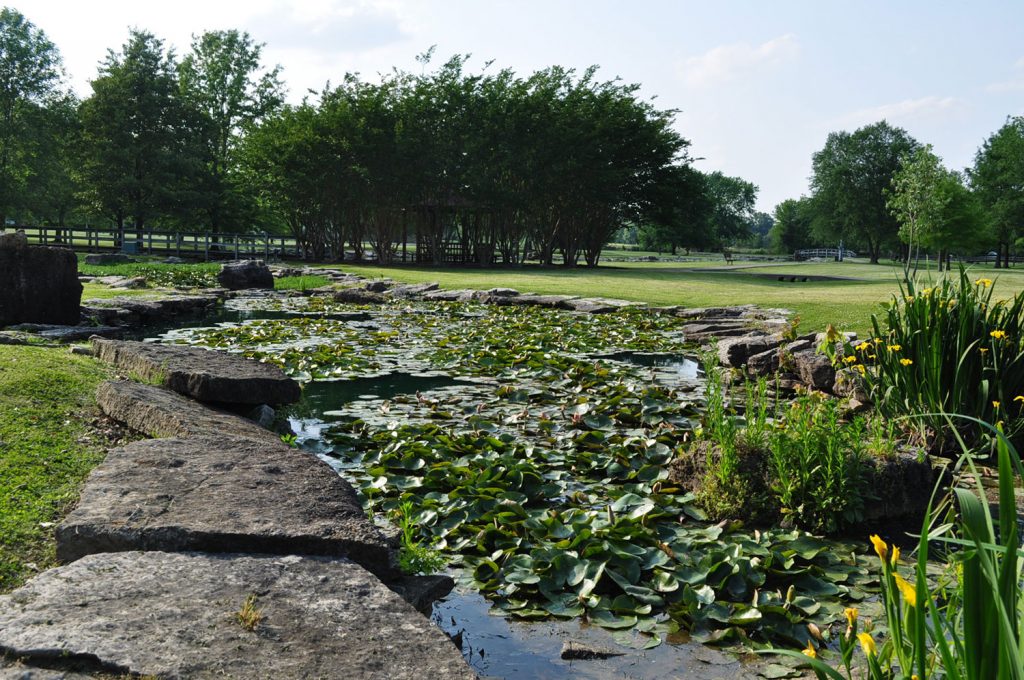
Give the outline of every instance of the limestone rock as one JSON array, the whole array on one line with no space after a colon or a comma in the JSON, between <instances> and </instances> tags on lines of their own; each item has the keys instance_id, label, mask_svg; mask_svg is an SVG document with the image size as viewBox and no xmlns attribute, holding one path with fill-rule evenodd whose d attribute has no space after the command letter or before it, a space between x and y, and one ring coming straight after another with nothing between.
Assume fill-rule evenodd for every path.
<instances>
[{"instance_id":1,"label":"limestone rock","mask_svg":"<svg viewBox=\"0 0 1024 680\"><path fill-rule=\"evenodd\" d=\"M515 289L504 287L497 287L486 290L486 294L497 297L511 297L520 295L519 291Z\"/></svg>"},{"instance_id":2,"label":"limestone rock","mask_svg":"<svg viewBox=\"0 0 1024 680\"><path fill-rule=\"evenodd\" d=\"M370 281L364 284L364 290L373 293L382 293L388 290L392 287L393 283L389 278L384 280L380 280Z\"/></svg>"},{"instance_id":3,"label":"limestone rock","mask_svg":"<svg viewBox=\"0 0 1024 680\"><path fill-rule=\"evenodd\" d=\"M220 285L230 290L253 289L274 289L274 280L272 272L263 260L244 260L235 262L230 262L223 264L217 278Z\"/></svg>"},{"instance_id":4,"label":"limestone rock","mask_svg":"<svg viewBox=\"0 0 1024 680\"><path fill-rule=\"evenodd\" d=\"M105 414L135 431L157 438L172 437L217 436L221 435L243 437L279 444L280 440L277 435L249 420L230 413L214 410L176 393L156 386L129 381L108 381L98 386L96 394L98 404Z\"/></svg>"},{"instance_id":5,"label":"limestone rock","mask_svg":"<svg viewBox=\"0 0 1024 680\"><path fill-rule=\"evenodd\" d=\"M429 616L434 602L448 595L454 587L455 583L453 578L447 575L440 574L438 575L414 576L404 575L396 580L392 580L387 583L388 587L399 595L407 602L424 615Z\"/></svg>"},{"instance_id":6,"label":"limestone rock","mask_svg":"<svg viewBox=\"0 0 1024 680\"><path fill-rule=\"evenodd\" d=\"M401 298L417 298L426 293L439 289L439 283L423 283L421 284L405 284L392 287L387 292L388 297Z\"/></svg>"},{"instance_id":7,"label":"limestone rock","mask_svg":"<svg viewBox=\"0 0 1024 680\"><path fill-rule=\"evenodd\" d=\"M124 371L134 373L144 380L161 384L175 391L202 401L242 404L280 404L297 402L301 396L301 390L297 382L286 376L279 368L235 355L188 346L95 339L93 343L94 355Z\"/></svg>"},{"instance_id":8,"label":"limestone rock","mask_svg":"<svg viewBox=\"0 0 1024 680\"><path fill-rule=\"evenodd\" d=\"M592 314L597 314L610 313L616 311L619 307L602 300L582 298L566 300L561 306L564 308L574 311Z\"/></svg>"},{"instance_id":9,"label":"limestone rock","mask_svg":"<svg viewBox=\"0 0 1024 680\"><path fill-rule=\"evenodd\" d=\"M123 253L97 253L85 255L85 265L106 265L130 263L135 262L135 258Z\"/></svg>"},{"instance_id":10,"label":"limestone rock","mask_svg":"<svg viewBox=\"0 0 1024 680\"><path fill-rule=\"evenodd\" d=\"M265 429L270 430L273 426L277 416L276 412L273 408L266 404L261 404L250 411L246 416L247 419L255 423Z\"/></svg>"},{"instance_id":11,"label":"limestone rock","mask_svg":"<svg viewBox=\"0 0 1024 680\"><path fill-rule=\"evenodd\" d=\"M820 354L812 349L808 349L792 353L792 360L795 371L805 385L814 389L829 392L833 390L836 379L836 372L828 357Z\"/></svg>"},{"instance_id":12,"label":"limestone rock","mask_svg":"<svg viewBox=\"0 0 1024 680\"><path fill-rule=\"evenodd\" d=\"M719 361L722 365L737 368L745 365L750 357L776 347L781 343L781 336L772 336L755 333L741 336L724 338L718 342L717 349Z\"/></svg>"},{"instance_id":13,"label":"limestone rock","mask_svg":"<svg viewBox=\"0 0 1024 680\"><path fill-rule=\"evenodd\" d=\"M95 555L41 574L13 593L0 597L0 649L27 664L91 663L90 671L137 676L177 678L386 678L403 679L438 678L467 679L475 677L448 638L402 599L353 562L335 559L129 552ZM249 596L255 595L260 618L252 631L242 626L236 616Z\"/></svg>"},{"instance_id":14,"label":"limestone rock","mask_svg":"<svg viewBox=\"0 0 1024 680\"><path fill-rule=\"evenodd\" d=\"M381 534L366 516L351 486L325 463L311 454L281 444L236 437L219 436L144 440L113 449L88 477L78 505L57 529L57 557L66 563L90 554L136 550L228 552L346 556L383 577L393 573L389 550Z\"/></svg>"},{"instance_id":15,"label":"limestone rock","mask_svg":"<svg viewBox=\"0 0 1024 680\"><path fill-rule=\"evenodd\" d=\"M19 230L12 233L2 233L2 228L0 228L0 249L21 250L28 247L28 241L27 236L24 231Z\"/></svg>"},{"instance_id":16,"label":"limestone rock","mask_svg":"<svg viewBox=\"0 0 1024 680\"><path fill-rule=\"evenodd\" d=\"M9 246L0 248L0 327L23 322L70 325L78 324L80 317L79 307L83 288L77 277L77 260L74 252L65 248L37 246ZM15 234L6 234L7 241L20 241Z\"/></svg>"},{"instance_id":17,"label":"limestone rock","mask_svg":"<svg viewBox=\"0 0 1024 680\"><path fill-rule=\"evenodd\" d=\"M142 289L147 287L148 283L146 277L142 276L137 276L135 277L125 278L109 286L112 288L127 289Z\"/></svg>"},{"instance_id":18,"label":"limestone rock","mask_svg":"<svg viewBox=\"0 0 1024 680\"><path fill-rule=\"evenodd\" d=\"M356 304L381 304L386 300L381 293L373 292L360 288L351 287L349 288L342 288L334 292L333 295L335 301Z\"/></svg>"},{"instance_id":19,"label":"limestone rock","mask_svg":"<svg viewBox=\"0 0 1024 680\"><path fill-rule=\"evenodd\" d=\"M780 353L777 347L747 357L746 367L748 374L756 376L761 376L769 374L779 370L780 366Z\"/></svg>"}]
</instances>

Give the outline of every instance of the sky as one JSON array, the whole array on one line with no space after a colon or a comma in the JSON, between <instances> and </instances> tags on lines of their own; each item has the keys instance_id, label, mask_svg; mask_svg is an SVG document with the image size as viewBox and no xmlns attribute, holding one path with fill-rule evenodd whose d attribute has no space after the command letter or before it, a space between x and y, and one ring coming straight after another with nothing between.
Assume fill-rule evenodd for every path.
<instances>
[{"instance_id":1,"label":"sky","mask_svg":"<svg viewBox=\"0 0 1024 680\"><path fill-rule=\"evenodd\" d=\"M193 35L208 30L239 29L265 44L264 62L280 66L292 103L353 71L370 80L394 68L420 72L415 57L435 45L438 65L454 54L472 54L470 69L510 68L523 75L554 64L581 70L599 64L601 77L642 84L641 95L661 109L677 109L676 128L688 140L696 168L740 177L759 186L758 209L770 213L779 202L808 193L812 154L823 147L829 132L856 128L884 119L930 145L953 170L970 166L978 147L1012 115L1024 115L1024 0L885 0L749 0L645 0L476 0L178 0L171 2L104 0L24 0L15 6L48 35L61 52L70 85L82 97L91 93L89 84L109 49L120 50L131 27L149 30L181 55L187 52Z\"/></svg>"}]
</instances>

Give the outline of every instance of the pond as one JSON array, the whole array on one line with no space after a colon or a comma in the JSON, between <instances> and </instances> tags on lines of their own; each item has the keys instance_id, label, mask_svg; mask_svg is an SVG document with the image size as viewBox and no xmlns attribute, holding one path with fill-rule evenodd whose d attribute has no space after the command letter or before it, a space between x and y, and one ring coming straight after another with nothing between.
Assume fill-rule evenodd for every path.
<instances>
[{"instance_id":1,"label":"pond","mask_svg":"<svg viewBox=\"0 0 1024 680\"><path fill-rule=\"evenodd\" d=\"M408 511L423 543L444 552L459 586L434 608L434 620L460 643L467 659L480 674L499 677L660 677L713 664L719 677L741 677L770 667L774 677L785 677L785 669L760 662L752 668L699 642L748 651L769 645L804 646L809 621L824 629L841 617L843 605L869 598L878 586L859 547L790 530L747 527L739 520L709 524L688 494L670 481L667 467L699 426L704 386L697 356L682 340L681 321L670 315L628 309L605 315L586 315L527 307L498 307L453 303L398 302L368 309L316 298L266 298L228 301L227 315L212 325L172 330L159 339L220 348L277 364L304 383L304 398L289 418L301 446L325 460L355 485L368 512L383 524ZM562 660L562 644L593 647L620 655L601 660Z\"/></svg>"}]
</instances>

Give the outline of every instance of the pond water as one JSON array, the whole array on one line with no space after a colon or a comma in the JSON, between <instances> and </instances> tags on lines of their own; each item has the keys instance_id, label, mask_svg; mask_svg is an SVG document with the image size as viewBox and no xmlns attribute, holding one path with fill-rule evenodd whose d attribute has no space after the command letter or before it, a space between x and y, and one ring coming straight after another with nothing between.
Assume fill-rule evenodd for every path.
<instances>
[{"instance_id":1,"label":"pond water","mask_svg":"<svg viewBox=\"0 0 1024 680\"><path fill-rule=\"evenodd\" d=\"M160 340L216 347L280 365L304 384L304 397L289 418L301 446L326 461L352 482L370 515L394 523L403 503L409 503L421 542L444 552L459 587L434 608L434 621L456 639L476 672L492 677L745 677L769 667L762 661L752 667L698 642L712 642L744 651L767 644L804 645L811 620L824 630L841 615L843 604L863 600L873 587L865 559L848 544L825 541L796 531L747 529L740 521L709 525L689 495L674 486L667 467L699 422L703 383L696 359L681 342L678 318L629 310L596 317L541 309L398 302L369 310L315 298L235 300L215 324L169 331ZM559 653L567 642L622 654L601 660L562 660ZM773 677L785 677L785 670L772 665Z\"/></svg>"}]
</instances>

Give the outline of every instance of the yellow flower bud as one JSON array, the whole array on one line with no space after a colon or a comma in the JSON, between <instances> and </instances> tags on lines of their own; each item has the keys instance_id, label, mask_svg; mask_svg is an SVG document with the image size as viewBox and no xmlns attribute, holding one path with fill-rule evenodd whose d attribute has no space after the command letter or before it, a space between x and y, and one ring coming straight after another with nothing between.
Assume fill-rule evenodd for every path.
<instances>
[{"instance_id":1,"label":"yellow flower bud","mask_svg":"<svg viewBox=\"0 0 1024 680\"><path fill-rule=\"evenodd\" d=\"M816 652L812 642L809 640L806 648L802 650L803 654L808 657L813 658L817 658Z\"/></svg>"},{"instance_id":2,"label":"yellow flower bud","mask_svg":"<svg viewBox=\"0 0 1024 680\"><path fill-rule=\"evenodd\" d=\"M870 634L866 633L859 633L857 636L860 642L865 655L870 658L877 655L877 648L875 642Z\"/></svg>"},{"instance_id":3,"label":"yellow flower bud","mask_svg":"<svg viewBox=\"0 0 1024 680\"><path fill-rule=\"evenodd\" d=\"M911 606L917 606L917 595L916 588L897 573L898 574L894 574L896 584L902 595L905 602Z\"/></svg>"},{"instance_id":4,"label":"yellow flower bud","mask_svg":"<svg viewBox=\"0 0 1024 680\"><path fill-rule=\"evenodd\" d=\"M848 622L848 626L854 626L857 620L858 614L858 608L844 608L844 614Z\"/></svg>"},{"instance_id":5,"label":"yellow flower bud","mask_svg":"<svg viewBox=\"0 0 1024 680\"><path fill-rule=\"evenodd\" d=\"M876 553L883 562L888 562L888 547L885 541L880 538L877 534L870 536L870 540Z\"/></svg>"}]
</instances>

